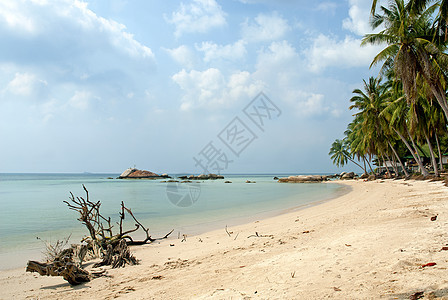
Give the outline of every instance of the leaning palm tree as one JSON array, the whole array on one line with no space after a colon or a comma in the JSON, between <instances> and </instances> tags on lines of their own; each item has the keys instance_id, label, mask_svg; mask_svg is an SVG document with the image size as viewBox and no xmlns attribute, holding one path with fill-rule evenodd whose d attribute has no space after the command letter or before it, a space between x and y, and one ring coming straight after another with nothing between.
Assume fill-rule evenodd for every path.
<instances>
[{"instance_id":1,"label":"leaning palm tree","mask_svg":"<svg viewBox=\"0 0 448 300\"><path fill-rule=\"evenodd\" d=\"M388 45L372 60L371 67L383 61L382 73L389 68L393 68L397 77L402 83L407 100L414 103L417 99L419 90L423 84L427 85L433 97L437 100L445 115L448 119L448 105L446 97L446 85L444 73L448 64L448 57L445 51L447 45L436 43L434 37L436 30L432 25L434 21L433 16L439 5L435 4L417 14L402 0L392 0L388 8L381 6L382 14L375 14L370 21L373 29L383 25L385 29L378 33L368 34L363 38L362 45L371 44L384 44Z\"/></svg>"},{"instance_id":2,"label":"leaning palm tree","mask_svg":"<svg viewBox=\"0 0 448 300\"><path fill-rule=\"evenodd\" d=\"M346 148L346 145L343 140L337 139L332 143L329 154L331 159L333 160L333 164L334 164L338 167L342 167L347 164L349 155L349 153Z\"/></svg>"},{"instance_id":3,"label":"leaning palm tree","mask_svg":"<svg viewBox=\"0 0 448 300\"><path fill-rule=\"evenodd\" d=\"M341 140L340 139L336 139L332 144L329 154L331 159L333 160L333 164L334 164L338 167L342 167L348 163L349 160L351 162L363 169L361 165L356 162L353 158L348 149L349 145L345 139Z\"/></svg>"},{"instance_id":4,"label":"leaning palm tree","mask_svg":"<svg viewBox=\"0 0 448 300\"><path fill-rule=\"evenodd\" d=\"M356 157L358 161L362 161L364 166L362 168L365 174L368 174L366 164L368 165L372 174L374 173L370 161L372 158L372 154L367 151L366 140L361 130L363 128L359 125L362 121L360 117L356 117L352 122L348 124L346 131L344 133L345 137L344 140L348 146L346 147L350 152L351 157L354 158Z\"/></svg>"}]
</instances>

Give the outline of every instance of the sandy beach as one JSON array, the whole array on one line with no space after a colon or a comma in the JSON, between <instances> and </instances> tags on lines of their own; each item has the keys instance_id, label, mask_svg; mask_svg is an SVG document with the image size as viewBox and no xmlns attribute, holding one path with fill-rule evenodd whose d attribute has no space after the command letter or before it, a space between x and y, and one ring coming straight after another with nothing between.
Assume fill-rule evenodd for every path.
<instances>
[{"instance_id":1,"label":"sandy beach","mask_svg":"<svg viewBox=\"0 0 448 300\"><path fill-rule=\"evenodd\" d=\"M140 265L106 271L109 276L99 278L83 285L72 287L60 277L43 277L25 272L25 268L0 272L0 299L223 299L409 299L414 295L415 299L421 295L425 299L448 299L448 251L442 250L448 243L448 189L440 182L392 180L377 180L372 182L344 181L352 188L349 193L327 202L267 219L229 228L227 233L225 228L196 236L187 236L183 243L176 235L160 243L133 248L137 258L141 260Z\"/></svg>"}]
</instances>

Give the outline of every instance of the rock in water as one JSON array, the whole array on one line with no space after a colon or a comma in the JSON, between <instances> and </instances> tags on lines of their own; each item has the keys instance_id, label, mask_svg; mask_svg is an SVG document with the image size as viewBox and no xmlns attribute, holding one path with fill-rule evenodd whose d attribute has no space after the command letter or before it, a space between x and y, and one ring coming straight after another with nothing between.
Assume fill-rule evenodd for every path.
<instances>
[{"instance_id":1,"label":"rock in water","mask_svg":"<svg viewBox=\"0 0 448 300\"><path fill-rule=\"evenodd\" d=\"M201 174L197 176L193 175L185 176L180 176L179 179L186 180L186 179L191 180L211 180L224 179L224 176L210 173L212 174Z\"/></svg>"},{"instance_id":2,"label":"rock in water","mask_svg":"<svg viewBox=\"0 0 448 300\"><path fill-rule=\"evenodd\" d=\"M290 176L285 178L281 178L277 181L282 182L288 182L299 183L318 182L326 181L328 180L326 176L316 175L297 175L295 176Z\"/></svg>"}]
</instances>

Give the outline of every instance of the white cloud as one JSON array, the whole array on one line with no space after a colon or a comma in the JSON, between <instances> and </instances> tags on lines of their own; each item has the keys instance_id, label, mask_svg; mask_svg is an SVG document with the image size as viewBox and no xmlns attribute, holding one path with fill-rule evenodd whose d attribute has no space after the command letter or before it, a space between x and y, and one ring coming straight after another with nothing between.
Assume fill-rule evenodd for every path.
<instances>
[{"instance_id":1,"label":"white cloud","mask_svg":"<svg viewBox=\"0 0 448 300\"><path fill-rule=\"evenodd\" d=\"M154 55L150 48L140 43L134 39L133 35L126 31L126 27L122 24L99 16L89 9L87 3L77 0L64 0L48 2L40 1L14 0L16 1L0 1L0 33L9 38L13 39L12 43L20 41L20 33L28 35L27 41L35 39L40 41L40 49L49 46L60 51L59 55L63 55L65 51L69 56L73 53L64 49L68 43L79 51L83 47L97 50L102 46L111 47L133 58L153 59ZM59 43L54 43L55 39Z\"/></svg>"},{"instance_id":2,"label":"white cloud","mask_svg":"<svg viewBox=\"0 0 448 300\"><path fill-rule=\"evenodd\" d=\"M97 15L87 7L87 3L76 0L73 0L72 6L66 6L62 9L57 11L60 15L76 22L83 28L88 31L98 31L104 33L108 36L110 44L118 49L124 51L129 55L133 57L151 58L155 57L151 49L135 40L132 34L126 32L126 26L113 20L108 20Z\"/></svg>"},{"instance_id":3,"label":"white cloud","mask_svg":"<svg viewBox=\"0 0 448 300\"><path fill-rule=\"evenodd\" d=\"M322 79L314 75L310 77L310 72L307 68L307 63L308 59L303 53L299 53L288 41L281 41L279 42L273 42L266 48L259 52L257 60L256 69L253 77L268 83L269 92L277 98L282 100L285 110L292 113L301 118L339 117L340 111L337 104L332 101L330 102L325 99L332 93L332 89L324 85L314 85Z\"/></svg>"},{"instance_id":4,"label":"white cloud","mask_svg":"<svg viewBox=\"0 0 448 300\"><path fill-rule=\"evenodd\" d=\"M185 45L182 45L178 47L173 49L165 49L173 59L174 60L181 65L189 69L193 68L196 60L196 58L193 52L189 47Z\"/></svg>"},{"instance_id":5,"label":"white cloud","mask_svg":"<svg viewBox=\"0 0 448 300\"><path fill-rule=\"evenodd\" d=\"M369 22L371 5L371 1L357 0L349 0L350 9L349 10L349 18L343 19L343 28L348 30L360 36L367 34L372 32Z\"/></svg>"},{"instance_id":6,"label":"white cloud","mask_svg":"<svg viewBox=\"0 0 448 300\"><path fill-rule=\"evenodd\" d=\"M324 95L320 94L312 94L312 95L302 102L298 102L300 103L300 108L299 108L303 113L308 115L311 114L319 114L328 109L324 106Z\"/></svg>"},{"instance_id":7,"label":"white cloud","mask_svg":"<svg viewBox=\"0 0 448 300\"><path fill-rule=\"evenodd\" d=\"M270 15L260 14L255 17L255 23L251 23L248 18L242 25L242 35L245 40L254 42L267 41L271 41L281 39L286 33L290 28L287 21L275 12Z\"/></svg>"},{"instance_id":8,"label":"white cloud","mask_svg":"<svg viewBox=\"0 0 448 300\"><path fill-rule=\"evenodd\" d=\"M134 103L143 98L144 90L147 89L155 66L155 60L151 49L139 42L129 33L124 25L97 15L89 9L87 3L77 0L59 0L55 1L31 0L0 1L0 34L3 44L9 47L0 47L1 64L0 69L0 102L7 103L23 97L35 101L34 106L25 110L38 109L32 117L39 121L60 121L56 110L64 111L68 114L78 114L80 110L98 111L95 99L107 99L110 105L101 107L101 114L123 114L132 107L128 101L123 101L131 92L135 94L131 101ZM5 21L6 16L12 20L23 18L23 22Z\"/></svg>"},{"instance_id":9,"label":"white cloud","mask_svg":"<svg viewBox=\"0 0 448 300\"><path fill-rule=\"evenodd\" d=\"M36 25L32 18L26 14L28 13L21 4L20 1L0 1L0 24L2 23L12 30L16 31L18 33L32 33L36 30Z\"/></svg>"},{"instance_id":10,"label":"white cloud","mask_svg":"<svg viewBox=\"0 0 448 300\"><path fill-rule=\"evenodd\" d=\"M57 113L60 108L60 107L57 100L56 99L52 99L50 100L45 102L40 106L40 110L43 117L44 118L42 118L44 122L47 122L53 118L56 113L57 115Z\"/></svg>"},{"instance_id":11,"label":"white cloud","mask_svg":"<svg viewBox=\"0 0 448 300\"><path fill-rule=\"evenodd\" d=\"M289 61L297 57L298 55L294 47L288 42L288 41L284 40L279 42L272 42L267 49L260 51L258 59L258 64L265 63L272 64L280 64L289 63Z\"/></svg>"},{"instance_id":12,"label":"white cloud","mask_svg":"<svg viewBox=\"0 0 448 300\"><path fill-rule=\"evenodd\" d=\"M182 3L177 11L173 12L170 19L167 19L168 22L174 24L176 28L175 32L175 36L178 37L185 33L204 33L215 27L220 27L226 25L226 15L219 4L214 0L193 0L193 2L188 4Z\"/></svg>"},{"instance_id":13,"label":"white cloud","mask_svg":"<svg viewBox=\"0 0 448 300\"><path fill-rule=\"evenodd\" d=\"M309 118L312 117L326 116L331 116L337 119L341 114L341 109L337 107L334 103L328 103L325 99L325 95L321 93L308 92L292 87L287 91L285 92L284 99L291 109L297 116Z\"/></svg>"},{"instance_id":14,"label":"white cloud","mask_svg":"<svg viewBox=\"0 0 448 300\"><path fill-rule=\"evenodd\" d=\"M240 59L244 57L246 53L246 46L245 48L246 43L242 40L239 40L233 44L223 45L218 45L212 42L202 42L201 46L195 45L198 51L204 52L204 62L208 62L219 59L235 60Z\"/></svg>"},{"instance_id":15,"label":"white cloud","mask_svg":"<svg viewBox=\"0 0 448 300\"><path fill-rule=\"evenodd\" d=\"M172 78L180 87L185 93L182 99L181 110L188 111L197 108L206 108L210 109L227 108L240 100L248 100L262 90L263 84L259 81L254 80L251 76L249 72L241 71L236 72L227 77L222 74L221 71L215 68L210 68L204 71L193 70L189 72L183 70L175 74Z\"/></svg>"},{"instance_id":16,"label":"white cloud","mask_svg":"<svg viewBox=\"0 0 448 300\"><path fill-rule=\"evenodd\" d=\"M301 64L301 59L295 48L288 42L284 40L279 42L272 42L267 48L260 50L257 59L255 75L259 78L266 82L268 82L272 85L287 89L290 88L290 84L295 84L295 79L303 72L300 72L303 67Z\"/></svg>"},{"instance_id":17,"label":"white cloud","mask_svg":"<svg viewBox=\"0 0 448 300\"><path fill-rule=\"evenodd\" d=\"M91 93L92 92L84 91L76 91L74 95L69 99L68 103L71 107L82 110L86 110L89 106L90 103L94 98Z\"/></svg>"},{"instance_id":18,"label":"white cloud","mask_svg":"<svg viewBox=\"0 0 448 300\"><path fill-rule=\"evenodd\" d=\"M34 94L32 93L37 93L40 88L47 86L47 81L38 79L36 75L28 73L16 73L14 78L7 84L6 90L13 94L21 96L30 96Z\"/></svg>"},{"instance_id":19,"label":"white cloud","mask_svg":"<svg viewBox=\"0 0 448 300\"><path fill-rule=\"evenodd\" d=\"M343 68L358 67L363 67L368 68L368 67L375 56L382 48L379 46L368 45L364 47L360 47L361 40L347 35L344 40L338 40L322 34L320 34L313 42L310 48L305 51L305 53L308 59L308 66L311 71L315 72L319 72L328 67L339 67Z\"/></svg>"},{"instance_id":20,"label":"white cloud","mask_svg":"<svg viewBox=\"0 0 448 300\"><path fill-rule=\"evenodd\" d=\"M316 10L324 12L329 12L332 14L334 14L337 7L337 3L333 2L322 2L317 5Z\"/></svg>"}]
</instances>

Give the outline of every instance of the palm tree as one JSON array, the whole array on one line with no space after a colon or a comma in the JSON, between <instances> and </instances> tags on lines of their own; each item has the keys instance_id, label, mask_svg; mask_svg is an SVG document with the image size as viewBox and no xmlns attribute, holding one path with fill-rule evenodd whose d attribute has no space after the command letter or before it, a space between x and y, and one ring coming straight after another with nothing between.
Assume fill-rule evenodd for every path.
<instances>
[{"instance_id":1,"label":"palm tree","mask_svg":"<svg viewBox=\"0 0 448 300\"><path fill-rule=\"evenodd\" d=\"M374 173L370 161L372 157L366 150L367 148L365 144L365 139L363 139L363 135L361 131L361 127L359 124L361 120L359 117L353 120L353 122L349 123L345 132L344 133L345 137L344 139L348 146L347 148L350 152L351 157L356 157L358 161L362 161L364 166L363 169L365 174L367 174L366 162L370 169L372 174Z\"/></svg>"},{"instance_id":2,"label":"palm tree","mask_svg":"<svg viewBox=\"0 0 448 300\"><path fill-rule=\"evenodd\" d=\"M388 151L387 139L388 141L387 132L383 129L386 128L383 118L378 117L384 106L384 88L380 82L382 80L370 77L368 82L364 81L364 91L360 89L355 89L353 92L354 96L349 100L353 103L348 109L357 109L358 111L355 115L355 125L353 128L353 132L355 136L352 140L352 150L367 154L370 156L374 155L381 156Z\"/></svg>"},{"instance_id":3,"label":"palm tree","mask_svg":"<svg viewBox=\"0 0 448 300\"><path fill-rule=\"evenodd\" d=\"M446 100L444 72L448 63L448 56L444 51L447 45L436 43L434 37L436 30L433 26L432 16L439 5L435 4L417 14L416 9L412 9L412 5L406 5L404 0L392 0L388 8L381 6L382 14L374 14L371 20L371 25L375 29L384 24L385 29L378 33L368 34L363 38L362 45L371 44L388 44L372 61L371 67L383 61L382 73L392 66L397 77L402 82L404 91L409 101L414 103L417 99L419 87L426 84L448 119L448 104ZM373 5L376 7L376 0Z\"/></svg>"},{"instance_id":4,"label":"palm tree","mask_svg":"<svg viewBox=\"0 0 448 300\"><path fill-rule=\"evenodd\" d=\"M445 36L444 41L446 42L448 33L447 35L448 27L447 29L448 19L448 0L440 0L436 1L439 9L436 20L438 29L446 29L441 31L443 31ZM409 0L407 6L409 10L415 14L418 14L424 11L428 4L434 1L431 0ZM373 15L375 15L377 4L377 0L373 0L372 4L371 13Z\"/></svg>"},{"instance_id":5,"label":"palm tree","mask_svg":"<svg viewBox=\"0 0 448 300\"><path fill-rule=\"evenodd\" d=\"M405 145L415 160L424 176L428 176L429 174L423 164L414 140L409 129L409 106L403 93L402 89L401 82L394 82L390 87L387 93L387 99L385 106L380 114L386 121L389 127L401 140Z\"/></svg>"},{"instance_id":6,"label":"palm tree","mask_svg":"<svg viewBox=\"0 0 448 300\"><path fill-rule=\"evenodd\" d=\"M427 144L428 146L432 164L435 176L439 176L438 169L433 149L431 144L430 137L432 126L434 121L431 117L434 110L432 110L430 105L428 101L419 97L418 101L410 104L409 109L409 128L411 133L416 137L419 144Z\"/></svg>"},{"instance_id":7,"label":"palm tree","mask_svg":"<svg viewBox=\"0 0 448 300\"><path fill-rule=\"evenodd\" d=\"M347 149L346 150L346 145L343 140L337 139L332 143L329 154L334 164L338 167L342 167L347 164L349 155L350 155Z\"/></svg>"},{"instance_id":8,"label":"palm tree","mask_svg":"<svg viewBox=\"0 0 448 300\"><path fill-rule=\"evenodd\" d=\"M363 167L354 160L351 155L349 150L348 149L349 145L345 139L341 140L340 139L336 139L332 144L329 154L331 159L333 160L333 164L334 164L338 167L342 167L348 163L348 161L350 161L358 166L363 169Z\"/></svg>"}]
</instances>

